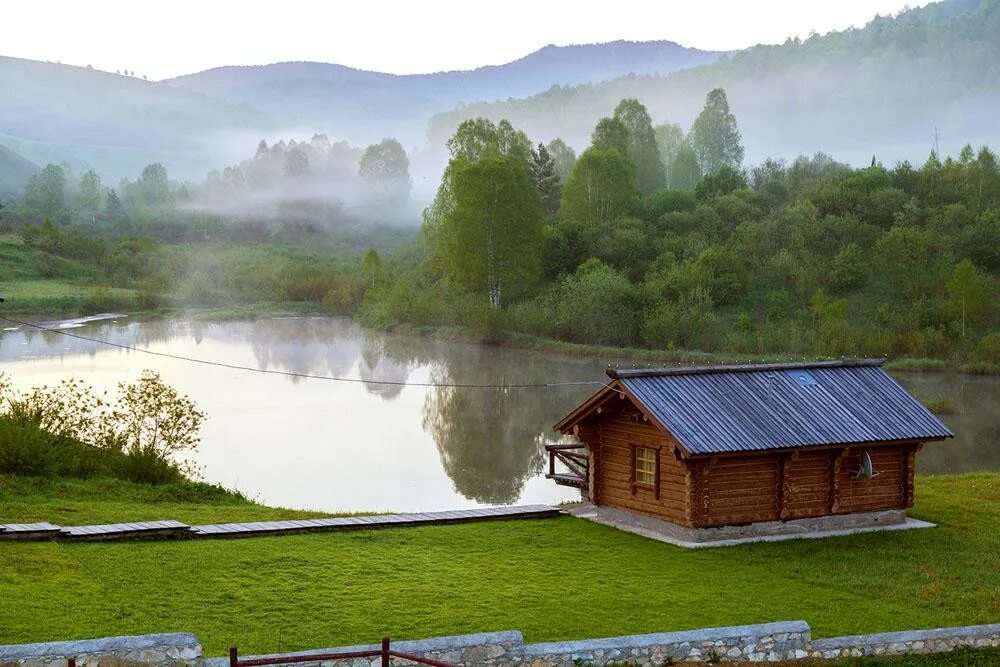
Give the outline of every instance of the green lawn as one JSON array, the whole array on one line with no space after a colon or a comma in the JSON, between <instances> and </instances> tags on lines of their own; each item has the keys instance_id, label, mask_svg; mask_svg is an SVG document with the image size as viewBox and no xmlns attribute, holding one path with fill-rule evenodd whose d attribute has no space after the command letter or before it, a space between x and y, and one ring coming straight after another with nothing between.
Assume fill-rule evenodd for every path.
<instances>
[{"instance_id":1,"label":"green lawn","mask_svg":"<svg viewBox=\"0 0 1000 667\"><path fill-rule=\"evenodd\" d=\"M122 522L173 519L193 525L211 523L331 516L323 513L292 510L261 505L220 488L203 484L180 483L151 486L115 479L76 480L54 480L0 475L0 523L23 523L46 521L59 525L83 525Z\"/></svg>"},{"instance_id":2,"label":"green lawn","mask_svg":"<svg viewBox=\"0 0 1000 667\"><path fill-rule=\"evenodd\" d=\"M503 629L521 629L529 642L797 619L809 621L815 637L992 622L1000 618L1000 474L918 477L915 516L941 524L933 529L689 551L572 518L230 540L111 543L0 543L0 642L19 642L181 630L196 632L209 655L222 655L230 642L251 653L374 641L384 633L400 639ZM110 486L88 498L82 489L45 500L57 491L23 482L8 488L0 504L5 518L168 518L189 519L199 511L175 500L142 509L151 500L132 487L119 505ZM272 518L265 509L233 500L202 510L215 519Z\"/></svg>"}]
</instances>

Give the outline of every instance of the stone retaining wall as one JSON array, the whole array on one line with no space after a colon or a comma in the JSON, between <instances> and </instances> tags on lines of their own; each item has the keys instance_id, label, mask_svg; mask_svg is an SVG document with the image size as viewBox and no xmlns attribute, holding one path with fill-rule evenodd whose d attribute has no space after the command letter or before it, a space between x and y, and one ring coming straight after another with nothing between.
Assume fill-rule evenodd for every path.
<instances>
[{"instance_id":1,"label":"stone retaining wall","mask_svg":"<svg viewBox=\"0 0 1000 667\"><path fill-rule=\"evenodd\" d=\"M539 644L524 644L521 632L513 631L474 634L392 643L393 649L470 667L572 667L579 664L601 667L613 664L648 666L684 662L774 662L806 659L944 652L961 647L1000 647L1000 624L946 628L811 640L809 625L802 621L786 622ZM67 657L74 656L81 667L125 667L143 664L161 667L228 667L228 658L202 658L201 646L192 634L176 633L67 642L6 646L0 646L0 667L65 667ZM322 662L310 657L324 653L378 650L378 644L306 651L282 655L302 658L295 665L314 667L368 667L378 664L378 658ZM271 656L239 656L243 659Z\"/></svg>"},{"instance_id":2,"label":"stone retaining wall","mask_svg":"<svg viewBox=\"0 0 1000 667\"><path fill-rule=\"evenodd\" d=\"M127 636L85 640L0 646L0 667L66 667L68 657L74 657L80 667L122 667L130 665L155 665L163 667L203 667L202 646L192 633L168 633L136 636Z\"/></svg>"},{"instance_id":3,"label":"stone retaining wall","mask_svg":"<svg viewBox=\"0 0 1000 667\"><path fill-rule=\"evenodd\" d=\"M490 666L516 664L511 662L511 657L520 655L524 647L522 634L517 630L442 637L419 640L391 642L391 647L395 650L458 664ZM279 655L301 657L301 661L292 664L301 667L367 667L380 664L378 658L362 658L331 661L319 661L310 657L319 654L376 651L382 648L380 644L344 646L283 654ZM204 667L229 667L229 657L206 659ZM272 654L248 656L240 655L240 659L276 657Z\"/></svg>"},{"instance_id":4,"label":"stone retaining wall","mask_svg":"<svg viewBox=\"0 0 1000 667\"><path fill-rule=\"evenodd\" d=\"M809 656L823 658L857 657L865 655L899 655L921 653L934 653L951 651L959 647L1000 647L1000 624L944 628L916 631L909 631L840 637L812 641Z\"/></svg>"},{"instance_id":5,"label":"stone retaining wall","mask_svg":"<svg viewBox=\"0 0 1000 667\"><path fill-rule=\"evenodd\" d=\"M681 661L696 661L743 660L761 662L799 659L806 656L810 637L810 628L804 621L794 621L781 623L715 628L677 632L638 635L601 639L528 645L509 664L522 665L573 665L577 660L594 665L625 662L641 665L652 664L658 665Z\"/></svg>"}]
</instances>

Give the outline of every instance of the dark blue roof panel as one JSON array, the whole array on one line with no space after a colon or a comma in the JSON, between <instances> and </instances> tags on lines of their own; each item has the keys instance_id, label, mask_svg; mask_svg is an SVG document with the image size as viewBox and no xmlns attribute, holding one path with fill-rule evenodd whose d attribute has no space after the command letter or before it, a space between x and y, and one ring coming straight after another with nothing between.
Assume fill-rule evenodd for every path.
<instances>
[{"instance_id":1,"label":"dark blue roof panel","mask_svg":"<svg viewBox=\"0 0 1000 667\"><path fill-rule=\"evenodd\" d=\"M848 362L626 371L608 371L690 454L711 454L805 446L863 443L899 440L928 440L952 437L951 431L880 367L880 360Z\"/></svg>"}]
</instances>

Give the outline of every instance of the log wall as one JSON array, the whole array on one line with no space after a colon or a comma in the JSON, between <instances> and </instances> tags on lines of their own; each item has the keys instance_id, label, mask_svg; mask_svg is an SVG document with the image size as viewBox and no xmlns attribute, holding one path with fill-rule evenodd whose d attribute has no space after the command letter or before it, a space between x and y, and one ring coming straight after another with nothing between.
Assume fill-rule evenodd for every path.
<instances>
[{"instance_id":1,"label":"log wall","mask_svg":"<svg viewBox=\"0 0 1000 667\"><path fill-rule=\"evenodd\" d=\"M599 422L600 445L597 455L599 462L595 487L597 494L596 503L659 517L678 523L686 524L686 503L687 473L684 464L675 457L673 440L654 426L642 420L637 412L620 411L604 416ZM638 485L632 493L632 445L660 448L659 471L660 485L658 499L655 489Z\"/></svg>"},{"instance_id":2,"label":"log wall","mask_svg":"<svg viewBox=\"0 0 1000 667\"><path fill-rule=\"evenodd\" d=\"M916 444L891 444L852 448L832 448L756 454L744 454L681 460L675 454L679 447L673 438L648 422L630 404L605 408L594 420L580 426L578 437L587 445L590 458L589 496L592 502L661 518L689 527L710 527L912 507ZM659 491L633 483L632 446L659 448ZM861 452L868 451L877 475L872 479L855 479L861 464Z\"/></svg>"}]
</instances>

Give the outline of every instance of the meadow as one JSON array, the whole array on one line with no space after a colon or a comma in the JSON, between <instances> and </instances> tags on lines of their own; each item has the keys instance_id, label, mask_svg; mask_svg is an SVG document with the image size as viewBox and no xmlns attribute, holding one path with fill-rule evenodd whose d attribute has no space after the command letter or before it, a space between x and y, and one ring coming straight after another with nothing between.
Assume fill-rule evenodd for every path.
<instances>
[{"instance_id":1,"label":"meadow","mask_svg":"<svg viewBox=\"0 0 1000 667\"><path fill-rule=\"evenodd\" d=\"M939 524L931 529L689 551L574 518L440 526L232 540L187 540L108 543L0 543L0 608L4 643L189 630L201 639L207 655L222 655L231 643L248 652L268 652L369 642L386 633L399 639L517 628L532 642L798 619L809 621L815 637L995 622L1000 612L1000 474L918 477L917 502L910 515ZM123 481L41 481L10 476L0 481L0 515L8 521L46 520L70 523L166 518L194 521L246 520L297 516L219 492L148 489Z\"/></svg>"}]
</instances>

